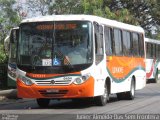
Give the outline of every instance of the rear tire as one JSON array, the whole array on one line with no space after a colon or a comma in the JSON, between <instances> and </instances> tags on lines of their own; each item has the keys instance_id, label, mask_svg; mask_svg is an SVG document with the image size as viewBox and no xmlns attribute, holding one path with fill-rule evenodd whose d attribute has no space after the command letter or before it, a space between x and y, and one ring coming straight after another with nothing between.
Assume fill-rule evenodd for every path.
<instances>
[{"instance_id":1,"label":"rear tire","mask_svg":"<svg viewBox=\"0 0 160 120\"><path fill-rule=\"evenodd\" d=\"M135 83L134 78L133 80L132 78L130 91L126 92L126 99L131 100L133 100L135 97Z\"/></svg>"},{"instance_id":2,"label":"rear tire","mask_svg":"<svg viewBox=\"0 0 160 120\"><path fill-rule=\"evenodd\" d=\"M158 81L158 71L157 69L154 81L156 84Z\"/></svg>"},{"instance_id":3,"label":"rear tire","mask_svg":"<svg viewBox=\"0 0 160 120\"><path fill-rule=\"evenodd\" d=\"M132 79L130 89L131 90L127 92L117 93L117 98L120 100L125 100L123 99L128 100L133 100L135 96L135 83L134 79Z\"/></svg>"},{"instance_id":4,"label":"rear tire","mask_svg":"<svg viewBox=\"0 0 160 120\"><path fill-rule=\"evenodd\" d=\"M103 106L107 104L107 101L109 101L109 94L107 85L105 83L104 91L103 95L99 96L98 96L94 99L96 99L96 104L99 106Z\"/></svg>"},{"instance_id":5,"label":"rear tire","mask_svg":"<svg viewBox=\"0 0 160 120\"><path fill-rule=\"evenodd\" d=\"M49 103L50 103L50 99L41 98L36 100L38 105L40 106L38 107L44 108L48 107Z\"/></svg>"}]
</instances>

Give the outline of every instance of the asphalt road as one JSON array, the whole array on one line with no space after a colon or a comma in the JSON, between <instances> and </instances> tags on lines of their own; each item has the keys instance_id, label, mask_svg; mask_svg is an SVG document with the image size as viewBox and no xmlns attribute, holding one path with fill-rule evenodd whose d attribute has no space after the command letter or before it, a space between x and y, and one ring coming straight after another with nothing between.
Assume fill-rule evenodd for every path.
<instances>
[{"instance_id":1,"label":"asphalt road","mask_svg":"<svg viewBox=\"0 0 160 120\"><path fill-rule=\"evenodd\" d=\"M117 95L112 95L110 101L107 105L102 107L100 106L96 106L96 105L93 101L87 102L76 103L71 100L63 100L59 101L55 100L52 100L48 108L43 109L39 107L38 106L35 100L31 99L18 100L14 100L7 102L1 102L0 105L0 119L5 120L9 119L7 120L22 120L20 119L27 120L51 120L55 119L57 120L86 119L117 119L115 120L122 119L140 119L148 116L146 116L147 114L151 115L147 118L158 119L160 119L160 88L160 84L159 84L149 83L151 84L147 84L145 88L136 92L136 96L134 100L118 100L116 96ZM146 115L144 116L134 116L138 114L144 114ZM97 114L99 115L100 114L102 116L97 116Z\"/></svg>"}]
</instances>

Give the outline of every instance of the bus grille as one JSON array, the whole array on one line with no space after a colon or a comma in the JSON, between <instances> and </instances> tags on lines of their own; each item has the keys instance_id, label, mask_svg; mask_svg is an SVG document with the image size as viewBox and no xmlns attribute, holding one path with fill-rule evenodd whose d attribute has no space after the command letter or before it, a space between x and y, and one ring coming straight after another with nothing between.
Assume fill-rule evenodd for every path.
<instances>
[{"instance_id":1,"label":"bus grille","mask_svg":"<svg viewBox=\"0 0 160 120\"><path fill-rule=\"evenodd\" d=\"M61 85L67 85L71 84L72 80L35 80L35 82L36 84L41 86L45 86L50 85L48 86Z\"/></svg>"}]
</instances>

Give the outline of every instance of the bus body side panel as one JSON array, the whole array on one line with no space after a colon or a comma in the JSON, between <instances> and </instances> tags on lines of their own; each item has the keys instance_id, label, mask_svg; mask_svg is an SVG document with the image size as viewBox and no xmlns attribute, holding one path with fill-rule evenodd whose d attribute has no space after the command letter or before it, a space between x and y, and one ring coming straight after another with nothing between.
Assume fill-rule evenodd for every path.
<instances>
[{"instance_id":1,"label":"bus body side panel","mask_svg":"<svg viewBox=\"0 0 160 120\"><path fill-rule=\"evenodd\" d=\"M111 56L107 57L108 62L107 63L107 70L111 79L112 79L111 86L111 93L115 93L129 91L130 89L131 82L132 78L134 78L136 83L136 90L144 87L146 83L146 82L145 78L146 80L145 65L144 58L135 57L131 57L115 56Z\"/></svg>"},{"instance_id":2,"label":"bus body side panel","mask_svg":"<svg viewBox=\"0 0 160 120\"><path fill-rule=\"evenodd\" d=\"M106 59L103 59L101 62L93 67L94 71L92 73L94 77L95 82L94 87L94 96L99 96L104 94L104 88L106 79L108 75L107 71L106 70Z\"/></svg>"},{"instance_id":3,"label":"bus body side panel","mask_svg":"<svg viewBox=\"0 0 160 120\"><path fill-rule=\"evenodd\" d=\"M158 58L157 63L158 75L158 81L160 81L160 60Z\"/></svg>"},{"instance_id":4,"label":"bus body side panel","mask_svg":"<svg viewBox=\"0 0 160 120\"><path fill-rule=\"evenodd\" d=\"M146 59L146 75L147 79L152 80L154 80L156 76L156 72L158 72L158 79L160 79L160 61L157 59Z\"/></svg>"},{"instance_id":5,"label":"bus body side panel","mask_svg":"<svg viewBox=\"0 0 160 120\"><path fill-rule=\"evenodd\" d=\"M155 66L156 68L155 63L156 65L156 60L152 59L146 59L146 75L147 79L154 79L154 75L156 71L154 70L156 70Z\"/></svg>"}]
</instances>

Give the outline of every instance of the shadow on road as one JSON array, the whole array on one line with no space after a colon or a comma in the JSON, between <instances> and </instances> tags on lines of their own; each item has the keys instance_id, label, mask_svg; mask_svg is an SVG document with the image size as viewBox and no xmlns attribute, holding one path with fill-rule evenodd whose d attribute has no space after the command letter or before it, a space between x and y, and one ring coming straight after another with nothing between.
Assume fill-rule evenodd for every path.
<instances>
[{"instance_id":1,"label":"shadow on road","mask_svg":"<svg viewBox=\"0 0 160 120\"><path fill-rule=\"evenodd\" d=\"M15 101L11 103L7 104L0 104L0 110L28 110L33 109L31 110L42 109L82 109L92 107L96 107L94 106L99 107L96 105L96 101L93 99L83 99L79 100L74 100L76 101L68 100L51 100L51 101L48 107L46 108L40 108L37 104L35 100L24 101L23 103L23 101L19 102ZM107 104L113 103L119 101L117 98L118 97L111 97L109 103Z\"/></svg>"},{"instance_id":2,"label":"shadow on road","mask_svg":"<svg viewBox=\"0 0 160 120\"><path fill-rule=\"evenodd\" d=\"M51 100L51 101L50 105L46 108L39 108L41 107L31 108L34 109L82 109L92 107L97 106L96 103L97 102L93 99L81 99L77 100L58 100L60 101L55 100ZM115 97L111 97L109 103L107 104L112 103L117 101L119 100Z\"/></svg>"}]
</instances>

